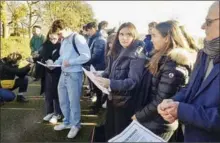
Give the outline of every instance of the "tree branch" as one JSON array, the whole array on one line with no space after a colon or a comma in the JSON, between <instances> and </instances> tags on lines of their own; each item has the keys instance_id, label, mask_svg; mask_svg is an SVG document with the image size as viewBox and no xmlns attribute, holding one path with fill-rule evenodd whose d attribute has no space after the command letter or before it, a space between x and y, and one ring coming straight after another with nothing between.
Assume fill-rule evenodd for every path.
<instances>
[{"instance_id":1,"label":"tree branch","mask_svg":"<svg viewBox=\"0 0 220 143\"><path fill-rule=\"evenodd\" d=\"M38 16L34 23L30 26L33 27L36 23L40 17L41 16Z\"/></svg>"}]
</instances>

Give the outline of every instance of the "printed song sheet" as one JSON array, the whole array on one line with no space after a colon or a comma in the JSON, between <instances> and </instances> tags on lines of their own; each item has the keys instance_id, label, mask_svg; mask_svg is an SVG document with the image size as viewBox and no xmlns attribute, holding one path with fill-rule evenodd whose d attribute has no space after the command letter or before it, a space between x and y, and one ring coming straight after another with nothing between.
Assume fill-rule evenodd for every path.
<instances>
[{"instance_id":1,"label":"printed song sheet","mask_svg":"<svg viewBox=\"0 0 220 143\"><path fill-rule=\"evenodd\" d=\"M98 88L104 93L108 95L109 95L109 93L108 89L100 85L98 81L95 80L95 75L93 74L94 73L87 70L84 68L83 69L83 70L85 74Z\"/></svg>"},{"instance_id":2,"label":"printed song sheet","mask_svg":"<svg viewBox=\"0 0 220 143\"><path fill-rule=\"evenodd\" d=\"M160 137L155 134L143 126L137 121L133 120L133 122L125 129L119 134L108 141L109 142L167 142Z\"/></svg>"},{"instance_id":3,"label":"printed song sheet","mask_svg":"<svg viewBox=\"0 0 220 143\"><path fill-rule=\"evenodd\" d=\"M41 62L37 61L37 63L43 66L48 67L61 67L61 65L47 65Z\"/></svg>"}]
</instances>

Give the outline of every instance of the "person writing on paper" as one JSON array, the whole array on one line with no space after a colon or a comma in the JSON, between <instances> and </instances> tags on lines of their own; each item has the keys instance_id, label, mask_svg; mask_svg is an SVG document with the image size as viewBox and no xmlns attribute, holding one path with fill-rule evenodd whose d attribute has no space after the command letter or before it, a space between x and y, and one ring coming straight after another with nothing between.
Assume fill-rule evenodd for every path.
<instances>
[{"instance_id":1,"label":"person writing on paper","mask_svg":"<svg viewBox=\"0 0 220 143\"><path fill-rule=\"evenodd\" d=\"M171 124L177 120L185 125L184 138L185 142L220 142L220 89L219 91L220 84L220 44L220 37L219 33L220 29L219 26L220 22L219 11L219 1L212 4L208 12L205 22L202 26L202 29L205 30L206 36L204 42L204 48L200 50L198 54L196 63L194 69L190 78L189 85L176 94L173 98L169 99L165 99L162 103L158 105L157 109L159 114L167 121Z\"/></svg>"},{"instance_id":2,"label":"person writing on paper","mask_svg":"<svg viewBox=\"0 0 220 143\"><path fill-rule=\"evenodd\" d=\"M62 70L58 85L58 93L60 105L62 112L64 116L63 123L55 126L54 130L58 131L66 129L70 129L70 130L67 136L69 138L74 138L77 134L80 128L80 119L81 115L80 106L80 98L82 90L82 78L83 74L82 69L82 64L83 64L90 60L91 56L90 50L88 46L84 37L71 30L66 22L62 19L58 19L53 22L52 27L52 33L57 33L61 39L62 37L60 52L60 57L53 63L56 65L62 65L60 70ZM76 48L73 47L73 39L75 40ZM74 34L76 34L74 39L73 38ZM74 49L78 49L79 54L78 52Z\"/></svg>"},{"instance_id":3,"label":"person writing on paper","mask_svg":"<svg viewBox=\"0 0 220 143\"><path fill-rule=\"evenodd\" d=\"M163 99L171 97L183 86L187 85L187 81L190 72L195 60L190 57L195 57L196 51L191 49L179 26L177 22L173 21L168 21L157 24L152 30L152 41L154 45L155 49L154 53L147 65L139 89L136 94L139 98L136 103L137 107L135 115L131 116L133 120L137 120L139 122L144 126L167 141L168 141L178 126L177 122L170 124L162 119L160 115L157 112L157 105L161 103Z\"/></svg>"},{"instance_id":4,"label":"person writing on paper","mask_svg":"<svg viewBox=\"0 0 220 143\"><path fill-rule=\"evenodd\" d=\"M96 76L96 79L101 85L107 88L111 91L110 95L107 101L106 127L106 141L111 138L118 134L126 128L131 122L131 116L135 113L133 108L135 103L133 102L134 95L133 97L132 90L133 92L140 81L146 59L144 49L144 43L138 39L138 34L136 28L132 23L128 22L121 25L117 32L112 49L113 63L108 65L110 70L110 72L104 77L106 78Z\"/></svg>"},{"instance_id":5,"label":"person writing on paper","mask_svg":"<svg viewBox=\"0 0 220 143\"><path fill-rule=\"evenodd\" d=\"M56 68L50 68L44 67L41 65L39 66L43 67L41 69L42 75L40 76L44 77L44 80L42 80L43 82L41 86L45 93L45 94L46 116L42 119L45 121L48 121L54 124L56 124L59 119L61 119L62 115L62 114L59 103L57 87L61 72L61 68L60 67ZM46 40L43 44L42 47L42 49L38 58L38 60L42 62L43 63L48 63L48 61L51 61L52 64L54 60L55 62L59 57L60 44L58 35L56 33L52 33L52 29L50 29L47 35Z\"/></svg>"}]
</instances>

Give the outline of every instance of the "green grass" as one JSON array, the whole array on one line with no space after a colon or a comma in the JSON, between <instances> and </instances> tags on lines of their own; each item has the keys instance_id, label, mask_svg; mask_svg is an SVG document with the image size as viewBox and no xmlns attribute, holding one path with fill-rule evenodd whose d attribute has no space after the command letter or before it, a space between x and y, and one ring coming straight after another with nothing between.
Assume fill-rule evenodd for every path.
<instances>
[{"instance_id":1,"label":"green grass","mask_svg":"<svg viewBox=\"0 0 220 143\"><path fill-rule=\"evenodd\" d=\"M6 104L1 107L1 123L0 121L1 129L1 138L0 142L39 142L89 142L89 137L93 127L94 127L94 123L99 124L104 121L104 109L96 116L88 116L88 110L89 112L88 106L92 104L85 98L81 98L81 123L85 123L80 127L82 127L80 131L77 136L73 139L67 139L67 135L69 130L59 131L54 131L53 129L54 125L42 121L42 119L45 115L45 111L44 98L39 95L40 90L39 82L30 83L27 94L29 99L29 103L19 103L15 101ZM88 125L87 123L93 123Z\"/></svg>"}]
</instances>

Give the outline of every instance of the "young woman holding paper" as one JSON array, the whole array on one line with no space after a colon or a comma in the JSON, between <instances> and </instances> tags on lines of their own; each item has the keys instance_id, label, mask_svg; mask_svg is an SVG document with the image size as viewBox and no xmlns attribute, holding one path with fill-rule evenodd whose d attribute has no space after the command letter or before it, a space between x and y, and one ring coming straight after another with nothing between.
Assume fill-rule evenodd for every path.
<instances>
[{"instance_id":1,"label":"young woman holding paper","mask_svg":"<svg viewBox=\"0 0 220 143\"><path fill-rule=\"evenodd\" d=\"M57 88L61 72L61 68L59 67L53 67L53 69L48 69L46 66L45 68L44 74L45 80L43 84L44 84L45 95L46 111L46 115L43 119L44 121L48 121L54 124L56 124L59 119L61 119L62 115L62 114L59 103L58 97L58 93ZM43 63L47 63L49 61L52 63L59 58L60 43L59 40L58 35L49 30L46 41L43 43L39 58L42 60L39 60Z\"/></svg>"},{"instance_id":2,"label":"young woman holding paper","mask_svg":"<svg viewBox=\"0 0 220 143\"><path fill-rule=\"evenodd\" d=\"M129 125L131 121L131 117L134 113L134 101L135 96L132 94L139 82L143 71L146 57L145 58L144 46L143 42L138 40L138 36L136 28L132 23L128 22L121 25L116 33L116 37L113 44L112 51L113 63L108 65L107 69L109 69L108 74L105 74L105 78L101 77L96 77L96 79L100 84L109 89L110 93L108 97L107 103L106 126L106 141L111 138L118 134L122 131Z\"/></svg>"}]
</instances>

